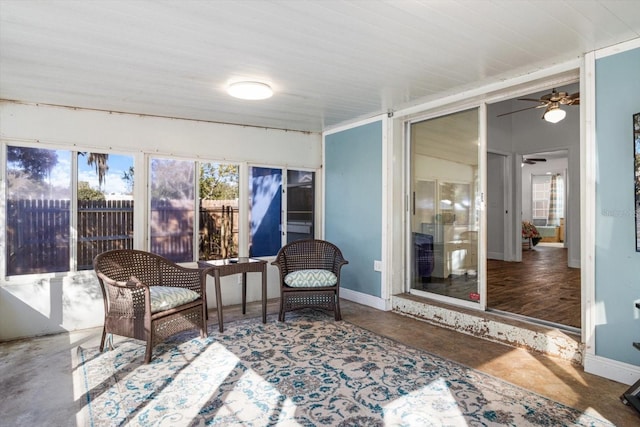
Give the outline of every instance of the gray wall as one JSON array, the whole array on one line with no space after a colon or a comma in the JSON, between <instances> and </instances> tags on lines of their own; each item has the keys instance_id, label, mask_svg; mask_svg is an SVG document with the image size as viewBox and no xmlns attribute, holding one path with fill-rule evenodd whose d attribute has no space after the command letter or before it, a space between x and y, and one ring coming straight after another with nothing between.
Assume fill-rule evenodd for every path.
<instances>
[{"instance_id":1,"label":"gray wall","mask_svg":"<svg viewBox=\"0 0 640 427\"><path fill-rule=\"evenodd\" d=\"M381 273L373 270L374 261L382 258L382 121L378 121L328 135L325 138L325 238L338 246L349 263L341 272L341 287L376 297L381 297Z\"/></svg>"}]
</instances>

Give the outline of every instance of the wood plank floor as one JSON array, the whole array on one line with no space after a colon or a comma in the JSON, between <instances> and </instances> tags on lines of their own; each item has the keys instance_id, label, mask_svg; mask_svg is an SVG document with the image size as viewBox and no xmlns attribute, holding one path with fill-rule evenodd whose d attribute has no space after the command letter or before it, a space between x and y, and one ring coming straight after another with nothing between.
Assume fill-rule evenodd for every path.
<instances>
[{"instance_id":1,"label":"wood plank floor","mask_svg":"<svg viewBox=\"0 0 640 427\"><path fill-rule=\"evenodd\" d=\"M563 248L538 245L531 250L522 250L522 262L508 262L496 260L487 260L487 308L494 309L577 328L581 328L581 308L580 269L567 267L567 249Z\"/></svg>"}]
</instances>

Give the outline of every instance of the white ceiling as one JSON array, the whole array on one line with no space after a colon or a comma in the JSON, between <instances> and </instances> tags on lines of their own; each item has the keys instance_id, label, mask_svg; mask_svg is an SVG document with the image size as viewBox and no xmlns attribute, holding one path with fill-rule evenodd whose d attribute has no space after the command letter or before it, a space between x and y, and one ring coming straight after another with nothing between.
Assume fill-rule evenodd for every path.
<instances>
[{"instance_id":1,"label":"white ceiling","mask_svg":"<svg viewBox=\"0 0 640 427\"><path fill-rule=\"evenodd\" d=\"M409 106L572 60L584 53L640 37L640 1L440 0L308 0L159 1L155 0L0 0L0 95L2 99L317 132L350 121ZM229 81L257 79L271 84L276 94L266 101L241 101L230 98L224 90Z\"/></svg>"}]
</instances>

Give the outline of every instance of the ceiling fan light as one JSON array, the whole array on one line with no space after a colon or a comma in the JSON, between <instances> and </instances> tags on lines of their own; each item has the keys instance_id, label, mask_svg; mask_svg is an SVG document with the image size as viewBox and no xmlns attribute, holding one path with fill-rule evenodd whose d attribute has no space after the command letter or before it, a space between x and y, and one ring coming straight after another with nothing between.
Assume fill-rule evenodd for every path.
<instances>
[{"instance_id":1,"label":"ceiling fan light","mask_svg":"<svg viewBox=\"0 0 640 427\"><path fill-rule=\"evenodd\" d=\"M551 123L557 123L562 120L566 117L566 111L565 111L561 109L556 105L554 106L550 106L546 112L544 114L544 120L545 120Z\"/></svg>"},{"instance_id":2,"label":"ceiling fan light","mask_svg":"<svg viewBox=\"0 0 640 427\"><path fill-rule=\"evenodd\" d=\"M231 96L241 99L248 100L261 100L269 98L273 95L273 91L270 86L264 83L253 81L242 81L233 83L228 86L227 91Z\"/></svg>"}]
</instances>

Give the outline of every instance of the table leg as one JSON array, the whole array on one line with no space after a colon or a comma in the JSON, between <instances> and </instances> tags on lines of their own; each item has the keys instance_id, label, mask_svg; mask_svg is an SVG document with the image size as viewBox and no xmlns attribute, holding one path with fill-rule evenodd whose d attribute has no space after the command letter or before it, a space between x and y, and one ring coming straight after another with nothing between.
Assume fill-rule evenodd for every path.
<instances>
[{"instance_id":1,"label":"table leg","mask_svg":"<svg viewBox=\"0 0 640 427\"><path fill-rule=\"evenodd\" d=\"M267 295L267 284L266 269L266 265L265 263L262 267L261 275L262 277L262 313L263 323L266 323L266 317Z\"/></svg>"},{"instance_id":2,"label":"table leg","mask_svg":"<svg viewBox=\"0 0 640 427\"><path fill-rule=\"evenodd\" d=\"M246 289L247 285L246 281L247 277L247 273L243 271L242 276L242 315L246 314Z\"/></svg>"},{"instance_id":3,"label":"table leg","mask_svg":"<svg viewBox=\"0 0 640 427\"><path fill-rule=\"evenodd\" d=\"M219 332L223 332L223 317L222 308L221 293L220 276L220 272L216 269L214 274L215 280L215 286L216 298L217 312L219 327Z\"/></svg>"}]
</instances>

